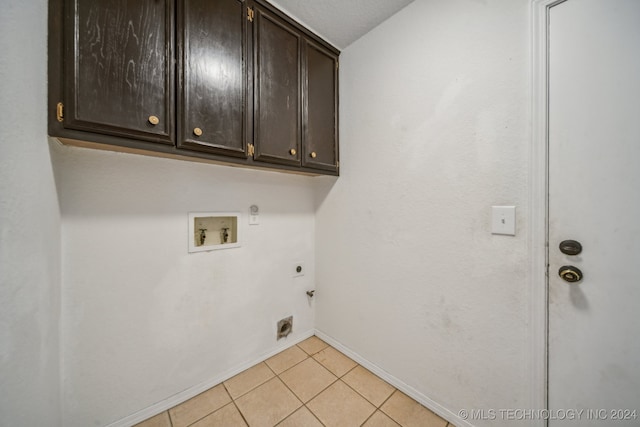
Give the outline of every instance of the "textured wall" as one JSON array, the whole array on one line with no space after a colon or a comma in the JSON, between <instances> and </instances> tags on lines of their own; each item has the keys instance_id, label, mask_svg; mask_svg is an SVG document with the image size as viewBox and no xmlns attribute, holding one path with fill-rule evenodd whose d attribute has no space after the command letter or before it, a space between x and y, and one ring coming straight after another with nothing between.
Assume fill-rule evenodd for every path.
<instances>
[{"instance_id":1,"label":"textured wall","mask_svg":"<svg viewBox=\"0 0 640 427\"><path fill-rule=\"evenodd\" d=\"M59 425L59 359L60 217L46 131L46 0L31 1L3 0L0 16L0 145L0 426L22 427Z\"/></svg>"},{"instance_id":2,"label":"textured wall","mask_svg":"<svg viewBox=\"0 0 640 427\"><path fill-rule=\"evenodd\" d=\"M529 123L529 12L527 0L443 1L417 0L346 49L341 56L341 176L336 182L323 178L318 188L316 231L318 329L409 385L423 395L455 413L462 408L518 408L528 405L527 348L528 339L527 268L527 190ZM490 230L491 205L517 205L517 237L493 236Z\"/></svg>"},{"instance_id":3,"label":"textured wall","mask_svg":"<svg viewBox=\"0 0 640 427\"><path fill-rule=\"evenodd\" d=\"M308 177L61 146L56 146L53 157L63 221L63 312L62 321L64 404L64 426L106 425L198 385L213 380L244 363L254 361L277 348L288 345L314 328L314 310L305 293L314 284L314 209L313 178ZM188 212L241 212L242 248L188 254ZM276 343L276 321L294 315L294 334ZM253 203L260 207L260 226L248 226L248 210ZM294 263L304 260L307 274L294 279Z\"/></svg>"},{"instance_id":4,"label":"textured wall","mask_svg":"<svg viewBox=\"0 0 640 427\"><path fill-rule=\"evenodd\" d=\"M313 311L303 292L318 280L317 325L321 330L448 409L522 407L528 399L527 367L526 198L528 119L528 2L524 0L418 0L349 47L341 58L341 177L319 179L53 146L54 166L63 217L63 351L64 426L103 425L136 412L276 348L273 322L291 313L296 317L294 338L314 326ZM46 2L8 1L0 15L0 90L0 232L0 426L58 425L60 218L46 135ZM245 210L253 203L260 205L262 225L247 229L242 249L187 255L187 212L198 210ZM494 204L518 205L518 234L515 238L490 235L489 207ZM306 261L307 276L291 279L289 266L297 260ZM312 188L317 183L315 223Z\"/></svg>"}]
</instances>

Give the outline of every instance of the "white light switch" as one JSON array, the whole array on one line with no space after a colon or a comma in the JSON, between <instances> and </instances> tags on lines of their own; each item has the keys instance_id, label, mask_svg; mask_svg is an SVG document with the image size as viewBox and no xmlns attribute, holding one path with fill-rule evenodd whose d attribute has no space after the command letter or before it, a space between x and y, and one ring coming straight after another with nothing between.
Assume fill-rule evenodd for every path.
<instances>
[{"instance_id":1,"label":"white light switch","mask_svg":"<svg viewBox=\"0 0 640 427\"><path fill-rule=\"evenodd\" d=\"M253 205L250 207L249 214L249 225L259 225L259 209L257 205Z\"/></svg>"},{"instance_id":2,"label":"white light switch","mask_svg":"<svg viewBox=\"0 0 640 427\"><path fill-rule=\"evenodd\" d=\"M492 206L492 234L509 235L515 236L515 214L516 206Z\"/></svg>"}]
</instances>

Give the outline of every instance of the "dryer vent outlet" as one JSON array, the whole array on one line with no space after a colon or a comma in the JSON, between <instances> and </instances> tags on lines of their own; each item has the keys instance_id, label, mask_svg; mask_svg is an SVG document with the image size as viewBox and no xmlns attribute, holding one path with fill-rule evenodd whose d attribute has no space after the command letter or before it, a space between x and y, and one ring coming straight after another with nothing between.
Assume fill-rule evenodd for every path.
<instances>
[{"instance_id":1,"label":"dryer vent outlet","mask_svg":"<svg viewBox=\"0 0 640 427\"><path fill-rule=\"evenodd\" d=\"M278 340L285 337L291 333L292 332L293 318L292 316L291 316L278 321L277 326L277 338Z\"/></svg>"}]
</instances>

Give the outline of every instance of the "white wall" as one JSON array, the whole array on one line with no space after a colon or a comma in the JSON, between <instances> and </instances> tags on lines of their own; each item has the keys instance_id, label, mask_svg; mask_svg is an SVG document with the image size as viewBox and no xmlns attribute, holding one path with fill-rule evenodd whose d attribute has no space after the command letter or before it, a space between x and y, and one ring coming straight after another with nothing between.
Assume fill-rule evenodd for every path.
<instances>
[{"instance_id":1,"label":"white wall","mask_svg":"<svg viewBox=\"0 0 640 427\"><path fill-rule=\"evenodd\" d=\"M63 419L64 426L106 425L220 376L246 362L252 362L314 330L314 309L304 292L314 286L314 198L312 177L227 167L69 147L54 146L53 157L59 191L63 225L63 309L62 322L64 402ZM188 254L188 212L241 212L242 248ZM293 314L295 332L286 339L276 342L276 321ZM253 203L260 207L260 225L248 226L248 210ZM305 261L306 275L294 279L294 262Z\"/></svg>"},{"instance_id":2,"label":"white wall","mask_svg":"<svg viewBox=\"0 0 640 427\"><path fill-rule=\"evenodd\" d=\"M59 425L59 347L63 345L64 426L103 425L126 416L290 343L314 325L313 309L303 292L318 282L317 328L448 409L526 407L528 389L526 256L528 100L528 2L524 0L418 0L344 51L341 60L341 177L320 179L87 150L51 145L56 179L54 183L46 129L46 3L9 0L0 15L0 83L2 104L0 110L0 426ZM246 230L242 249L187 255L187 211L236 209L244 214L253 203L261 206L261 225ZM518 234L515 238L490 235L489 208L493 203L518 205ZM286 342L275 343L275 321L291 313L295 316L294 335ZM60 221L56 183L62 211L62 344L59 340L60 308ZM305 260L308 274L295 280L289 275L292 261Z\"/></svg>"},{"instance_id":3,"label":"white wall","mask_svg":"<svg viewBox=\"0 0 640 427\"><path fill-rule=\"evenodd\" d=\"M60 217L47 140L46 121L46 33L47 25L46 0L33 1L9 0L3 1L0 16L0 162L0 426L22 427L41 426L57 426L60 422L59 382L60 252Z\"/></svg>"},{"instance_id":4,"label":"white wall","mask_svg":"<svg viewBox=\"0 0 640 427\"><path fill-rule=\"evenodd\" d=\"M527 222L527 190L529 123L529 12L527 0L417 0L343 51L341 58L341 177L331 189L331 181L318 184L316 231L317 328L417 391L423 401L429 399L456 414L460 408L523 408L529 403L528 365ZM517 237L493 236L490 231L490 206L504 204L517 205Z\"/></svg>"}]
</instances>

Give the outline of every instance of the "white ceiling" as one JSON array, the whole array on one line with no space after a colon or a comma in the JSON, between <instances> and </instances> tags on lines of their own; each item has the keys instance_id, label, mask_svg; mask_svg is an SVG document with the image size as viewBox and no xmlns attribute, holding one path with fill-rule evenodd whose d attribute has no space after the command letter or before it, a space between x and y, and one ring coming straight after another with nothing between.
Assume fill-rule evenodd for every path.
<instances>
[{"instance_id":1,"label":"white ceiling","mask_svg":"<svg viewBox=\"0 0 640 427\"><path fill-rule=\"evenodd\" d=\"M313 31L340 49L343 49L414 0L273 0L272 3Z\"/></svg>"}]
</instances>

